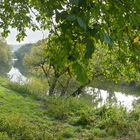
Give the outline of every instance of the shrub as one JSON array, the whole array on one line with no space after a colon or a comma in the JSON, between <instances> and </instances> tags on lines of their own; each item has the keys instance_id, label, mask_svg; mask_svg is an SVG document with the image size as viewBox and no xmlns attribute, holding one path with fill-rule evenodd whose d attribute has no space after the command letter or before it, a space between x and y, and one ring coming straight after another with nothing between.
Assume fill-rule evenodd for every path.
<instances>
[{"instance_id":1,"label":"shrub","mask_svg":"<svg viewBox=\"0 0 140 140\"><path fill-rule=\"evenodd\" d=\"M46 102L48 106L47 112L49 116L59 120L66 120L70 114L70 112L67 106L67 104L65 100L61 98L53 97L55 98L49 98Z\"/></svg>"},{"instance_id":2,"label":"shrub","mask_svg":"<svg viewBox=\"0 0 140 140\"><path fill-rule=\"evenodd\" d=\"M68 127L64 129L61 135L62 137L66 139L67 137L67 139L70 138L74 137L74 129L70 127Z\"/></svg>"},{"instance_id":3,"label":"shrub","mask_svg":"<svg viewBox=\"0 0 140 140\"><path fill-rule=\"evenodd\" d=\"M25 118L20 115L12 115L8 116L1 116L0 119L0 132L1 130L0 137L4 138L8 138L6 140L10 139L9 138L13 140L34 140L32 139L37 140L43 140L43 136L48 132L42 131L37 127L39 126L36 126L30 122Z\"/></svg>"},{"instance_id":4,"label":"shrub","mask_svg":"<svg viewBox=\"0 0 140 140\"><path fill-rule=\"evenodd\" d=\"M44 97L46 95L48 87L47 85L47 81L45 80L43 80L33 79L28 82L29 83L21 84L13 82L7 82L6 87L15 91L19 93L24 96L28 96L31 95L38 98Z\"/></svg>"},{"instance_id":5,"label":"shrub","mask_svg":"<svg viewBox=\"0 0 140 140\"><path fill-rule=\"evenodd\" d=\"M10 140L10 138L7 133L8 132L0 132L0 140Z\"/></svg>"},{"instance_id":6,"label":"shrub","mask_svg":"<svg viewBox=\"0 0 140 140\"><path fill-rule=\"evenodd\" d=\"M6 87L19 93L23 95L30 95L31 93L30 92L27 84L20 84L12 82L8 82L6 85Z\"/></svg>"},{"instance_id":7,"label":"shrub","mask_svg":"<svg viewBox=\"0 0 140 140\"><path fill-rule=\"evenodd\" d=\"M32 78L28 84L28 89L30 92L30 93L35 95L42 96L46 95L46 94L48 90L48 85L47 80L43 79L40 79Z\"/></svg>"},{"instance_id":8,"label":"shrub","mask_svg":"<svg viewBox=\"0 0 140 140\"><path fill-rule=\"evenodd\" d=\"M107 136L107 132L106 131L99 128L94 128L92 131L94 136L102 137L106 137Z\"/></svg>"},{"instance_id":9,"label":"shrub","mask_svg":"<svg viewBox=\"0 0 140 140\"><path fill-rule=\"evenodd\" d=\"M46 99L46 103L48 106L47 111L50 116L56 119L63 120L65 120L75 116L79 116L80 113L82 109L85 110L88 108L88 104L86 104L86 102L80 99L76 98L72 97L74 98L70 98L66 99L62 97L51 97L53 98L49 97L51 98L48 97L47 101Z\"/></svg>"},{"instance_id":10,"label":"shrub","mask_svg":"<svg viewBox=\"0 0 140 140\"><path fill-rule=\"evenodd\" d=\"M95 124L96 126L97 127L103 130L104 129L105 129L107 133L111 136L124 136L128 134L129 132L130 125L129 124L129 120L127 114L128 114L124 108L123 107L119 107L115 106L111 105L113 106L104 106L96 110L95 114L97 119L96 120Z\"/></svg>"},{"instance_id":11,"label":"shrub","mask_svg":"<svg viewBox=\"0 0 140 140\"><path fill-rule=\"evenodd\" d=\"M138 103L135 107L133 111L131 111L129 115L129 119L131 123L130 122L131 128L129 134L129 135L133 137L133 139L139 140L140 138L140 104Z\"/></svg>"},{"instance_id":12,"label":"shrub","mask_svg":"<svg viewBox=\"0 0 140 140\"><path fill-rule=\"evenodd\" d=\"M90 110L93 108L87 108L85 111L84 109L80 111L80 113L79 118L75 124L78 125L87 126L88 125L92 125L94 122L93 112L92 111L94 110Z\"/></svg>"}]
</instances>

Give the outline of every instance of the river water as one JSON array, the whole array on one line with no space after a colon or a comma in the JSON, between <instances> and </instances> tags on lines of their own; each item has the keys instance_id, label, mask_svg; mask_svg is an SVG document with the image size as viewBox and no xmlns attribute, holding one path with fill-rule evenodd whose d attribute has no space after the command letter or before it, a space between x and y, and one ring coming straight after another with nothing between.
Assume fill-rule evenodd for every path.
<instances>
[{"instance_id":1,"label":"river water","mask_svg":"<svg viewBox=\"0 0 140 140\"><path fill-rule=\"evenodd\" d=\"M27 78L23 75L21 73L18 68L16 68L12 66L11 70L7 73L7 75L10 80L10 81L22 84L27 82Z\"/></svg>"},{"instance_id":2,"label":"river water","mask_svg":"<svg viewBox=\"0 0 140 140\"><path fill-rule=\"evenodd\" d=\"M110 102L111 101L112 103L117 105L120 106L120 105L124 107L128 110L132 110L133 109L133 105L139 98L140 100L140 97L135 96L127 93L127 94L119 92L114 92L112 95L112 93L110 94L107 90L103 90L96 88L90 87L86 87L85 90L87 94L91 95L91 97L93 101L94 102L99 101L98 107L102 106Z\"/></svg>"},{"instance_id":3,"label":"river water","mask_svg":"<svg viewBox=\"0 0 140 140\"><path fill-rule=\"evenodd\" d=\"M107 103L108 103L108 102L110 98L112 99L115 104L124 106L127 110L131 110L133 107L133 103L140 98L140 97L136 97L136 96L123 93L119 92L114 92L113 97L111 94L111 98L109 93L109 92L105 91L107 90L103 90L96 88L90 87L86 87L85 89L86 93L92 96L93 103L94 102L98 100L99 100L99 104L98 105L99 107ZM12 67L10 71L7 74L8 78L13 82L19 83L22 84L26 83L28 81L26 77L23 75L21 73L18 68Z\"/></svg>"}]
</instances>

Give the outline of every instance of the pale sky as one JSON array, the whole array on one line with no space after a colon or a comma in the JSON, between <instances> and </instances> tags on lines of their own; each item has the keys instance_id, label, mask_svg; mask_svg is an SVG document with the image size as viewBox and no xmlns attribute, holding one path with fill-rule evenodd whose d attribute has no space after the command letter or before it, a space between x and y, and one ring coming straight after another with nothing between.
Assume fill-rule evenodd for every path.
<instances>
[{"instance_id":1,"label":"pale sky","mask_svg":"<svg viewBox=\"0 0 140 140\"><path fill-rule=\"evenodd\" d=\"M27 32L25 33L27 33L27 37L25 37L24 41L18 42L17 43L16 38L17 30L15 29L11 29L11 33L9 35L6 39L7 43L12 45L19 44L33 43L37 42L37 41L42 39L48 36L48 31L43 31L43 34L42 31L37 31L33 32L32 30L28 29L27 28Z\"/></svg>"}]
</instances>

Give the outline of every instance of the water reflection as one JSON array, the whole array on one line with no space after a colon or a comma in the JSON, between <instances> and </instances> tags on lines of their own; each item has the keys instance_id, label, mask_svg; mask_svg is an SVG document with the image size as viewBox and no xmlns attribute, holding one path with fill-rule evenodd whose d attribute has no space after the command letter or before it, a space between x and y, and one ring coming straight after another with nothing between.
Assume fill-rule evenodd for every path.
<instances>
[{"instance_id":1,"label":"water reflection","mask_svg":"<svg viewBox=\"0 0 140 140\"><path fill-rule=\"evenodd\" d=\"M99 101L98 107L102 106L107 103L111 101L114 104L120 105L124 106L127 110L129 110L133 109L133 104L136 100L140 99L140 97L138 97L131 95L119 92L115 92L103 90L96 88L90 87L86 87L85 90L86 93L92 96L92 101L94 102ZM27 78L23 75L21 73L18 68L12 67L10 71L7 73L8 77L10 80L10 81L15 82L22 84L26 83L27 82ZM15 59L14 58L13 63L17 60Z\"/></svg>"},{"instance_id":2,"label":"water reflection","mask_svg":"<svg viewBox=\"0 0 140 140\"><path fill-rule=\"evenodd\" d=\"M86 87L85 89L86 93L92 96L92 101L95 102L98 100L99 102L98 107L102 106L107 103L111 101L114 105L115 104L124 106L127 110L129 110L133 109L133 104L136 100L140 99L140 97L132 96L134 95L128 95L128 94L126 95L125 93L117 92L112 93L114 94L107 92L109 91L98 89L99 88Z\"/></svg>"},{"instance_id":3,"label":"water reflection","mask_svg":"<svg viewBox=\"0 0 140 140\"><path fill-rule=\"evenodd\" d=\"M23 83L27 82L27 78L21 74L19 70L16 68L12 67L11 69L7 74L7 75L10 80L10 81L19 83Z\"/></svg>"}]
</instances>

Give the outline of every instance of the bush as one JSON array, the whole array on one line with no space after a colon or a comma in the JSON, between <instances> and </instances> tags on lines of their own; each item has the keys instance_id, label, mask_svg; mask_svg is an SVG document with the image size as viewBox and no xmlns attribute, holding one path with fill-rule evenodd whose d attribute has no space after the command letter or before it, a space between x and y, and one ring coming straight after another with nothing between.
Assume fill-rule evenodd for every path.
<instances>
[{"instance_id":1,"label":"bush","mask_svg":"<svg viewBox=\"0 0 140 140\"><path fill-rule=\"evenodd\" d=\"M15 91L23 95L23 96L27 96L31 95L37 97L39 97L40 98L45 96L47 92L48 88L47 84L48 85L46 80L43 80L34 79L30 80L28 83L22 84L21 84L13 82L7 82L6 87Z\"/></svg>"},{"instance_id":2,"label":"bush","mask_svg":"<svg viewBox=\"0 0 140 140\"><path fill-rule=\"evenodd\" d=\"M94 136L103 137L107 137L107 132L106 131L99 128L94 128L92 131Z\"/></svg>"},{"instance_id":3,"label":"bush","mask_svg":"<svg viewBox=\"0 0 140 140\"><path fill-rule=\"evenodd\" d=\"M48 98L46 102L48 106L47 111L47 112L49 116L59 120L65 120L69 117L71 112L68 107L68 104L67 104L65 99L59 98L55 97L57 98L50 98L52 97Z\"/></svg>"},{"instance_id":4,"label":"bush","mask_svg":"<svg viewBox=\"0 0 140 140\"><path fill-rule=\"evenodd\" d=\"M80 113L79 118L75 124L78 125L84 126L91 125L95 122L94 121L93 113L92 110L93 112L92 108L87 108L85 111L84 109L80 111Z\"/></svg>"},{"instance_id":5,"label":"bush","mask_svg":"<svg viewBox=\"0 0 140 140\"><path fill-rule=\"evenodd\" d=\"M128 117L128 112L127 114L126 110L121 107L113 106L102 106L104 107L94 109L90 108L86 110L83 110L79 116L79 118L75 123L76 125L80 125L89 129L93 129L94 127L94 134L100 137L101 136L105 136L105 135L117 137L125 136L129 134L130 126L130 121Z\"/></svg>"},{"instance_id":6,"label":"bush","mask_svg":"<svg viewBox=\"0 0 140 140\"><path fill-rule=\"evenodd\" d=\"M30 95L31 94L28 87L28 84L20 84L12 82L7 82L6 87L19 93L23 95Z\"/></svg>"},{"instance_id":7,"label":"bush","mask_svg":"<svg viewBox=\"0 0 140 140\"><path fill-rule=\"evenodd\" d=\"M130 122L131 128L129 134L129 135L133 137L133 139L139 140L140 138L140 104L137 104L134 109L134 110L130 112L129 117L129 119L131 123Z\"/></svg>"},{"instance_id":8,"label":"bush","mask_svg":"<svg viewBox=\"0 0 140 140\"><path fill-rule=\"evenodd\" d=\"M96 117L96 121L95 123L96 127L97 127L103 130L104 129L105 129L107 133L111 136L124 136L128 134L129 132L129 128L130 128L128 116L126 110L122 107L120 107L114 106L113 105L109 107L108 106L104 106L99 109L97 109L95 113Z\"/></svg>"},{"instance_id":9,"label":"bush","mask_svg":"<svg viewBox=\"0 0 140 140\"><path fill-rule=\"evenodd\" d=\"M66 139L74 137L74 129L70 127L66 127L68 128L64 128L64 130L60 133L63 133L59 135L62 135L60 136Z\"/></svg>"},{"instance_id":10,"label":"bush","mask_svg":"<svg viewBox=\"0 0 140 140\"><path fill-rule=\"evenodd\" d=\"M7 133L8 132L0 132L0 140L10 140L10 138Z\"/></svg>"},{"instance_id":11,"label":"bush","mask_svg":"<svg viewBox=\"0 0 140 140\"><path fill-rule=\"evenodd\" d=\"M48 115L56 119L62 120L66 120L72 118L70 117L78 116L79 116L79 115L81 111L82 110L86 110L88 107L88 103L87 105L86 101L79 99L75 97L66 99L62 97L50 97L50 98L48 97L47 101L46 99L46 103L48 106L47 111Z\"/></svg>"},{"instance_id":12,"label":"bush","mask_svg":"<svg viewBox=\"0 0 140 140\"><path fill-rule=\"evenodd\" d=\"M32 78L28 84L28 90L29 90L31 94L42 96L45 96L48 90L48 84L47 80L44 79L40 79Z\"/></svg>"},{"instance_id":13,"label":"bush","mask_svg":"<svg viewBox=\"0 0 140 140\"><path fill-rule=\"evenodd\" d=\"M0 134L0 139L2 136L3 140L5 137L5 140L11 139L14 140L43 140L44 135L49 133L46 132L41 130L40 129L38 126L36 126L30 122L25 118L20 115L11 115L9 116L1 116L0 119L0 129L1 133Z\"/></svg>"}]
</instances>

